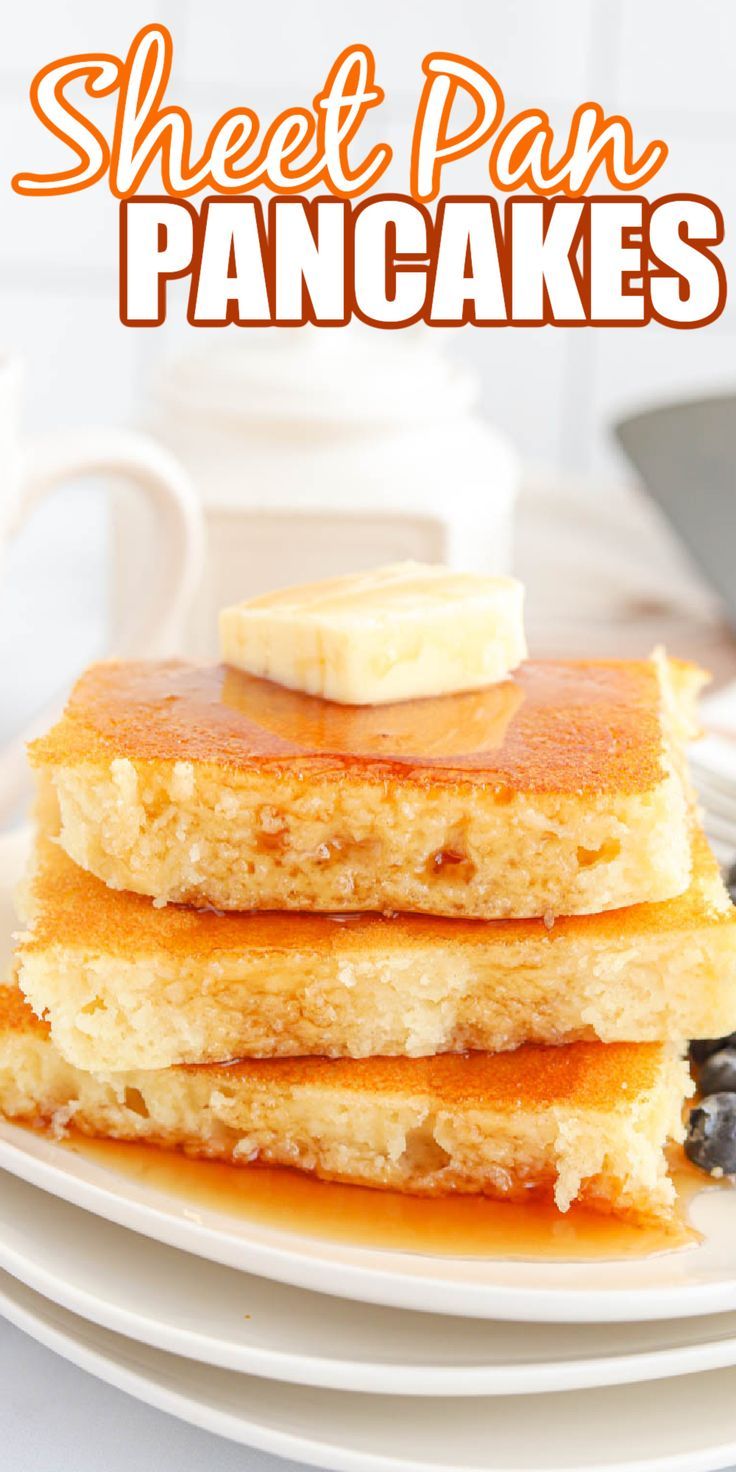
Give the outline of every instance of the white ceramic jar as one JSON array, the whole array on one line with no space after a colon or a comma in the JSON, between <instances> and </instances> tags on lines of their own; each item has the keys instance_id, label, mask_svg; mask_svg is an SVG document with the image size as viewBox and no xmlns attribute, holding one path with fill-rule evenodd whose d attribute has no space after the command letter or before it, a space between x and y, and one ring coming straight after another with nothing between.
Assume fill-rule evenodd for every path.
<instances>
[{"instance_id":1,"label":"white ceramic jar","mask_svg":"<svg viewBox=\"0 0 736 1472\"><path fill-rule=\"evenodd\" d=\"M518 467L512 448L476 413L477 387L473 377L449 363L432 333L424 329L387 333L363 329L303 329L211 334L163 366L155 388L152 429L187 467L204 506L207 541L206 570L181 646L190 654L210 657L217 649L217 612L222 606L276 587L410 558L477 570L502 571L508 568Z\"/></svg>"}]
</instances>

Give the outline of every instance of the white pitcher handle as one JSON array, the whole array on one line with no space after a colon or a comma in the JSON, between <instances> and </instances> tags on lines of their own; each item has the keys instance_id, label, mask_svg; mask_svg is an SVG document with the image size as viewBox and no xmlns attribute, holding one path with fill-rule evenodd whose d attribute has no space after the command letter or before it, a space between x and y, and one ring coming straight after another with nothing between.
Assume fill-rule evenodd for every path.
<instances>
[{"instance_id":1,"label":"white pitcher handle","mask_svg":"<svg viewBox=\"0 0 736 1472\"><path fill-rule=\"evenodd\" d=\"M169 452L144 435L126 431L93 430L58 433L27 442L23 449L21 464L21 492L12 530L17 530L38 504L62 482L94 474L111 475L134 483L150 503L154 514L158 557L156 579L152 578L149 596L139 605L129 610L108 654L119 656L161 655L172 652L179 628L202 571L204 536L201 508L189 478ZM58 702L37 715L27 730L0 753L0 826L21 799L26 767L24 744L58 716Z\"/></svg>"},{"instance_id":2,"label":"white pitcher handle","mask_svg":"<svg viewBox=\"0 0 736 1472\"><path fill-rule=\"evenodd\" d=\"M25 519L33 508L61 482L93 474L112 475L132 482L147 499L154 513L158 560L156 580L152 579L150 595L142 607L130 610L109 654L127 656L170 653L183 617L201 574L203 551L203 520L198 500L187 474L170 453L147 436L125 431L92 430L57 434L30 441L24 448L21 470L20 520Z\"/></svg>"}]
</instances>

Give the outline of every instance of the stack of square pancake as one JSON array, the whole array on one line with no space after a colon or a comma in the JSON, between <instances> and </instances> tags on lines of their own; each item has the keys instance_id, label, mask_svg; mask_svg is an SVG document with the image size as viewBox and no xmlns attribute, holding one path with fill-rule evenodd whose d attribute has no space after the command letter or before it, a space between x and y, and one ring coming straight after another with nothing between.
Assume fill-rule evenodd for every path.
<instances>
[{"instance_id":1,"label":"stack of square pancake","mask_svg":"<svg viewBox=\"0 0 736 1472\"><path fill-rule=\"evenodd\" d=\"M702 676L694 667L657 657L635 662L528 662L503 683L468 693L370 707L337 705L228 668L141 662L97 665L81 679L59 724L30 749L40 786L34 862L20 898L24 924L15 955L17 985L0 990L0 1108L10 1117L117 1138L150 1141L208 1157L297 1167L322 1177L415 1193L469 1192L516 1199L543 1195L643 1218L668 1215L675 1197L663 1146L682 1133L682 1104L690 1088L683 1039L721 1036L736 1028L736 920L714 859L697 825L683 757Z\"/></svg>"}]
</instances>

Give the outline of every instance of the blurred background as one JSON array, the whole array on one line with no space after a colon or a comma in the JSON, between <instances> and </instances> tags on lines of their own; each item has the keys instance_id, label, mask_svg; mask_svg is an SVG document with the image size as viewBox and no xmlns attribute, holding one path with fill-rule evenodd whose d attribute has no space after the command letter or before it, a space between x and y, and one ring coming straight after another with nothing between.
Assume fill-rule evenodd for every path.
<instances>
[{"instance_id":1,"label":"blurred background","mask_svg":"<svg viewBox=\"0 0 736 1472\"><path fill-rule=\"evenodd\" d=\"M97 0L30 0L16 11L0 61L0 146L4 220L0 240L0 350L24 360L23 433L28 436L85 426L146 429L167 445L186 466L209 521L206 578L180 640L196 653L208 651L217 604L298 577L412 554L493 567L512 565L528 584L528 629L533 652L645 653L658 640L711 666L721 681L736 674L736 648L719 598L617 449L610 427L620 418L663 403L736 390L736 320L732 304L710 327L694 331L530 329L390 333L226 330L213 336L185 326L181 297L171 293L169 323L153 330L123 328L117 307L117 205L103 184L78 195L36 200L15 196L8 182L16 170L58 167L63 151L32 115L27 92L33 73L56 56L86 51L125 53L139 25L162 20L174 33L175 61L168 99L188 105L201 137L226 108L245 102L267 121L286 103L310 102L338 51L351 40L371 44L386 99L365 133L391 142L396 158L382 188L407 189L411 129L421 88L420 59L433 47L463 53L489 67L505 90L508 112L539 104L563 130L576 103L591 98L630 117L639 144L661 135L671 154L650 192L696 191L713 198L726 216L726 269L736 208L732 145L736 131L736 7L717 0L556 0L455 0L455 4L280 0L268 7L218 0L100 5ZM0 555L0 743L6 740L91 657L107 648L112 626L157 576L160 548L130 494L93 476L44 502ZM487 192L483 152L444 171L445 192Z\"/></svg>"}]
</instances>

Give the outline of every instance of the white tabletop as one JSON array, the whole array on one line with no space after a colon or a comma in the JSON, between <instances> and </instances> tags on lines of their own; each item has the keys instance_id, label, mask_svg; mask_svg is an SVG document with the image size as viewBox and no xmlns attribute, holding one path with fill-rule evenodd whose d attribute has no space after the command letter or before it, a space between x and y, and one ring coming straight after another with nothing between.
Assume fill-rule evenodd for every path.
<instances>
[{"instance_id":1,"label":"white tabletop","mask_svg":"<svg viewBox=\"0 0 736 1472\"><path fill-rule=\"evenodd\" d=\"M2 1414L2 1447L0 1461L5 1472L150 1472L286 1472L296 1472L296 1465L234 1444L183 1423L141 1403L74 1367L0 1318L0 1410Z\"/></svg>"}]
</instances>

